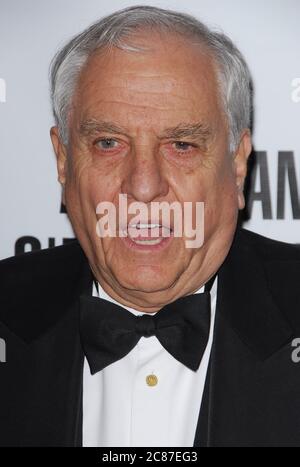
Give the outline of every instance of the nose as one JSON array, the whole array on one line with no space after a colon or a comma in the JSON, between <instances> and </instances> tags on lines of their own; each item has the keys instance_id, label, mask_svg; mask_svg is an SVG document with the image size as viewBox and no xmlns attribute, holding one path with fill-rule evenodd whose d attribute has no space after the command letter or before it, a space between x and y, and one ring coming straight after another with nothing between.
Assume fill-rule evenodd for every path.
<instances>
[{"instance_id":1,"label":"nose","mask_svg":"<svg viewBox=\"0 0 300 467\"><path fill-rule=\"evenodd\" d=\"M122 193L126 193L130 197L137 201L148 203L155 199L163 197L167 195L169 188L167 180L164 173L162 160L157 148L149 143L150 144L144 144L136 145L131 154L128 161L127 170L125 171L122 186Z\"/></svg>"}]
</instances>

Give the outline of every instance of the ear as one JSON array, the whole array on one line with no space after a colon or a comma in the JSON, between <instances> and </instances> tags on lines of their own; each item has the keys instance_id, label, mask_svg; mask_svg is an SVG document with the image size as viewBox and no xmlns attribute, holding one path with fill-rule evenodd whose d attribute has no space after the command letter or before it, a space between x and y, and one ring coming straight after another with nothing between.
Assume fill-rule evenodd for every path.
<instances>
[{"instance_id":1,"label":"ear","mask_svg":"<svg viewBox=\"0 0 300 467\"><path fill-rule=\"evenodd\" d=\"M244 184L247 173L247 164L248 158L252 151L251 136L249 129L245 129L242 134L240 140L237 150L235 151L234 158L235 173L237 189L238 202L238 206L240 210L245 207L244 188Z\"/></svg>"},{"instance_id":2,"label":"ear","mask_svg":"<svg viewBox=\"0 0 300 467\"><path fill-rule=\"evenodd\" d=\"M65 187L66 177L67 151L65 145L61 141L58 128L54 125L50 130L50 135L54 151L56 156L57 162L57 166L58 180L62 187L62 201L65 205Z\"/></svg>"}]
</instances>

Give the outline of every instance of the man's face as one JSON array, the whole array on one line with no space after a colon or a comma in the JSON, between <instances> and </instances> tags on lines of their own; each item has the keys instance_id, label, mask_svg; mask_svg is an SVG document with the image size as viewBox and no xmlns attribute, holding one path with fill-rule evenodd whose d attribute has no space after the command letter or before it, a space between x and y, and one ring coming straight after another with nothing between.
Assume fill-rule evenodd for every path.
<instances>
[{"instance_id":1,"label":"man's face","mask_svg":"<svg viewBox=\"0 0 300 467\"><path fill-rule=\"evenodd\" d=\"M246 172L246 160L251 148L247 132L243 137L236 155L229 154L227 119L223 111L212 60L204 50L175 37L164 39L152 35L139 38L138 44L146 44L152 51L140 52L129 52L114 48L110 53L103 51L91 57L80 78L73 104L70 121L70 137L67 151L58 141L56 128L52 129L52 138L58 159L59 178L64 187L64 198L75 233L85 252L94 273L106 291L121 302L146 311L155 311L166 303L196 290L213 274L223 261L229 249L236 226L238 208L243 206L242 186ZM193 202L204 202L204 244L196 248L186 248L186 236L170 238L154 245L117 237L100 238L95 228L100 215L96 214L97 205L104 201L112 202L118 211L120 193L127 195L127 203L142 202L149 206L153 202Z\"/></svg>"}]
</instances>

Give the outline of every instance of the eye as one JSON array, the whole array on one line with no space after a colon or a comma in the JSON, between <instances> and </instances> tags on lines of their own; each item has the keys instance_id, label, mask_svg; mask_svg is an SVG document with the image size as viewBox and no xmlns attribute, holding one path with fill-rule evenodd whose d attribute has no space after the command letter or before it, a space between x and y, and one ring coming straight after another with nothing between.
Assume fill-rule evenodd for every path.
<instances>
[{"instance_id":1,"label":"eye","mask_svg":"<svg viewBox=\"0 0 300 467\"><path fill-rule=\"evenodd\" d=\"M173 146L177 151L182 152L187 152L194 148L196 146L192 144L187 142L181 141L175 141L173 144Z\"/></svg>"},{"instance_id":2,"label":"eye","mask_svg":"<svg viewBox=\"0 0 300 467\"><path fill-rule=\"evenodd\" d=\"M116 149L118 145L118 143L115 139L111 138L103 138L99 140L94 143L101 149L106 150L112 149Z\"/></svg>"}]
</instances>

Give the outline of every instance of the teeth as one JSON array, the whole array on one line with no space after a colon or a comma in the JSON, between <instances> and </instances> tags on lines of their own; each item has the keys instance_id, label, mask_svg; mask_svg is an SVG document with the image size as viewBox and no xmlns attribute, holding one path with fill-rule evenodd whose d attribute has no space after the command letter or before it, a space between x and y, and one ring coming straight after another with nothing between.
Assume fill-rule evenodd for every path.
<instances>
[{"instance_id":1,"label":"teeth","mask_svg":"<svg viewBox=\"0 0 300 467\"><path fill-rule=\"evenodd\" d=\"M134 243L142 245L154 245L158 244L164 239L160 238L157 238L159 239L147 240L143 240L131 239L135 242Z\"/></svg>"},{"instance_id":2,"label":"teeth","mask_svg":"<svg viewBox=\"0 0 300 467\"><path fill-rule=\"evenodd\" d=\"M156 228L162 226L159 224L146 224L141 223L137 224L131 224L130 227L139 228L139 229L148 228Z\"/></svg>"}]
</instances>

